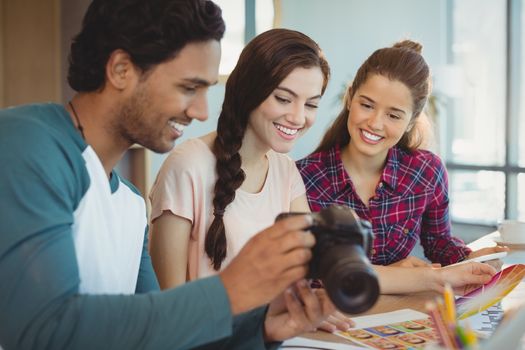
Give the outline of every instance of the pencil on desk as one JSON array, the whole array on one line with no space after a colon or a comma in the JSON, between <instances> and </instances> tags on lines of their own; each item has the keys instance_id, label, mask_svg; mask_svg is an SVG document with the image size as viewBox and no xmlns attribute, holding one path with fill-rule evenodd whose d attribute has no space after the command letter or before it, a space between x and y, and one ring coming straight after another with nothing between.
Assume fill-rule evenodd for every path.
<instances>
[{"instance_id":1,"label":"pencil on desk","mask_svg":"<svg viewBox=\"0 0 525 350\"><path fill-rule=\"evenodd\" d=\"M456 335L457 335L459 346L460 344L460 348L464 349L465 348L469 348L469 340L464 329L459 325L457 325L454 330Z\"/></svg>"},{"instance_id":2,"label":"pencil on desk","mask_svg":"<svg viewBox=\"0 0 525 350\"><path fill-rule=\"evenodd\" d=\"M474 350L478 348L477 336L467 323L465 327L457 322L456 315L454 295L450 286L447 286L444 291L443 298L438 298L433 302L426 303L426 309L432 321L440 343L442 345L447 349L454 350L465 349Z\"/></svg>"},{"instance_id":3,"label":"pencil on desk","mask_svg":"<svg viewBox=\"0 0 525 350\"><path fill-rule=\"evenodd\" d=\"M439 304L432 302L427 302L426 307L427 311L431 318L434 324L436 332L439 338L439 341L448 349L454 349L456 348L450 337L450 333L447 328L446 324L442 317L442 315L439 309Z\"/></svg>"},{"instance_id":4,"label":"pencil on desk","mask_svg":"<svg viewBox=\"0 0 525 350\"><path fill-rule=\"evenodd\" d=\"M452 344L452 349L461 349L463 340L458 332L457 328L457 319L454 294L450 284L446 284L443 295L443 301L438 302L439 306L441 303L441 312L443 312L443 318L445 321L445 325L447 330L447 334Z\"/></svg>"},{"instance_id":5,"label":"pencil on desk","mask_svg":"<svg viewBox=\"0 0 525 350\"><path fill-rule=\"evenodd\" d=\"M449 319L449 313L443 298L439 298L437 299L436 300L437 309L439 316L440 314L440 321L445 329L446 329L446 335L450 340L452 344L456 344L457 342L456 343L455 333L450 331L455 325L455 320L452 324ZM453 349L454 349L458 348L454 346Z\"/></svg>"},{"instance_id":6,"label":"pencil on desk","mask_svg":"<svg viewBox=\"0 0 525 350\"><path fill-rule=\"evenodd\" d=\"M450 326L455 326L456 322L456 315L455 300L453 291L449 283L448 285L448 282L445 286L444 295L444 300L447 320Z\"/></svg>"}]
</instances>

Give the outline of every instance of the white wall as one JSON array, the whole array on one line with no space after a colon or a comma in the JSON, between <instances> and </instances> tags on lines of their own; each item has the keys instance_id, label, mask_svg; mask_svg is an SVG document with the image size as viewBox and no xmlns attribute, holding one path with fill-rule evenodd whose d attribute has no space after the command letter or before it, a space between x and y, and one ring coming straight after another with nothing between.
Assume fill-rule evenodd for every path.
<instances>
[{"instance_id":1,"label":"white wall","mask_svg":"<svg viewBox=\"0 0 525 350\"><path fill-rule=\"evenodd\" d=\"M320 139L326 128L339 111L340 105L337 97L363 61L375 50L381 47L389 46L400 39L410 38L420 41L423 45L423 53L431 67L446 63L446 28L445 24L446 2L441 0L331 0L281 0L282 27L298 30L303 32L317 41L325 53L332 69L332 77L319 108L317 122L307 134L299 141L290 155L295 159L301 158L311 152ZM201 135L214 129L224 93L223 87L213 87L209 94L210 118L206 123L195 123L185 131L184 139ZM165 156L155 155L152 162L152 174L156 174Z\"/></svg>"},{"instance_id":2,"label":"white wall","mask_svg":"<svg viewBox=\"0 0 525 350\"><path fill-rule=\"evenodd\" d=\"M363 61L376 49L391 45L398 40L408 38L420 41L423 46L423 53L431 67L445 62L446 57L445 24L445 1L439 0L365 0L334 0L328 1L306 0L282 0L282 26L304 32L317 41L325 53L332 69L332 78L321 105L316 123L290 154L294 158L299 158L308 154L320 139L327 127L340 110L340 105L337 96L352 78Z\"/></svg>"}]
</instances>

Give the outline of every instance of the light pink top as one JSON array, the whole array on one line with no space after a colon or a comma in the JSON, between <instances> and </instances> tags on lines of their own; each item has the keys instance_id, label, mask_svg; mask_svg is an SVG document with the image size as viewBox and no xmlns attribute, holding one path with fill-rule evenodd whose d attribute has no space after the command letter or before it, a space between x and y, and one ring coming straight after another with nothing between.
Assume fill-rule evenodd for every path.
<instances>
[{"instance_id":1,"label":"light pink top","mask_svg":"<svg viewBox=\"0 0 525 350\"><path fill-rule=\"evenodd\" d=\"M200 139L190 139L174 148L162 165L150 195L152 206L151 221L160 216L165 209L192 222L192 230L189 244L188 259L188 270L190 280L217 274L204 251L205 235L213 219L213 190L216 180L215 157L207 145ZM263 189L258 193L249 193L237 188L235 199L225 210L224 220L227 242L227 256L221 267L224 268L254 234L271 225L280 212L290 212L290 205L292 201L305 193L305 188L300 175L292 159L286 155L270 151L266 154L270 163L268 173Z\"/></svg>"}]
</instances>

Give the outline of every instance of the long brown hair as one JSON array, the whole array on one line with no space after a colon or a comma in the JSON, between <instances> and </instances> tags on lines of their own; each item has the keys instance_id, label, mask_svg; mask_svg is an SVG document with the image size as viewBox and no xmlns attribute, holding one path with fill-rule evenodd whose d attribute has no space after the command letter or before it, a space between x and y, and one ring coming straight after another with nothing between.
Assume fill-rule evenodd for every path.
<instances>
[{"instance_id":1,"label":"long brown hair","mask_svg":"<svg viewBox=\"0 0 525 350\"><path fill-rule=\"evenodd\" d=\"M225 88L225 96L218 122L216 138L213 145L213 152L217 160L216 167L217 179L214 189L214 219L206 234L205 243L205 250L212 263L215 270L219 270L227 252L226 238L223 217L226 208L235 199L235 192L242 184L245 178L245 174L241 167L241 158L239 152L251 112L259 106L292 71L297 68L319 67L324 77L322 92L323 94L329 79L330 72L328 64L317 44L307 36L299 32L285 29L273 29L259 35L249 42L242 52L236 66L228 78Z\"/></svg>"},{"instance_id":2,"label":"long brown hair","mask_svg":"<svg viewBox=\"0 0 525 350\"><path fill-rule=\"evenodd\" d=\"M424 142L423 137L426 133L421 130L418 121L430 93L430 69L421 54L422 44L409 40L405 40L395 44L391 47L376 50L360 67L351 85L346 92L342 110L324 135L318 147L313 153L329 150L337 145L344 147L351 141L347 126L349 114L349 104L355 93L367 79L370 75L377 74L402 83L410 90L413 103L413 112L410 123L412 127L405 133L396 146L406 150L411 151L416 149Z\"/></svg>"}]
</instances>

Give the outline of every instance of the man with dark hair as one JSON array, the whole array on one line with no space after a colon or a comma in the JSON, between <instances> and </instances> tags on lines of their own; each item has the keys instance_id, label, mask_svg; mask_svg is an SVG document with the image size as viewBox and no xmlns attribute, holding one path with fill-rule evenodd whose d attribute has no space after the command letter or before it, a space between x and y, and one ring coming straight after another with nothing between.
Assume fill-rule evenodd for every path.
<instances>
[{"instance_id":1,"label":"man with dark hair","mask_svg":"<svg viewBox=\"0 0 525 350\"><path fill-rule=\"evenodd\" d=\"M137 143L158 152L168 152L190 121L207 119L206 91L217 81L220 46L224 25L219 7L207 0L94 0L86 14L81 31L72 44L68 80L77 93L67 106L48 103L22 106L0 111L0 281L0 345L6 349L92 349L107 348L130 349L186 349L206 344L210 347L258 349L318 326L333 309L323 293L313 293L303 280L277 298L288 286L304 277L314 237L302 231L311 222L306 215L283 220L254 237L231 263L217 276L195 281L176 289L160 292L147 250L147 225L144 201L132 186L112 169L131 145ZM273 300L268 309L262 306Z\"/></svg>"}]
</instances>

